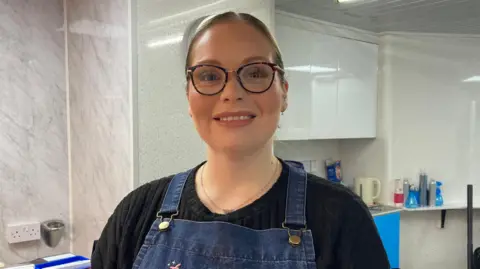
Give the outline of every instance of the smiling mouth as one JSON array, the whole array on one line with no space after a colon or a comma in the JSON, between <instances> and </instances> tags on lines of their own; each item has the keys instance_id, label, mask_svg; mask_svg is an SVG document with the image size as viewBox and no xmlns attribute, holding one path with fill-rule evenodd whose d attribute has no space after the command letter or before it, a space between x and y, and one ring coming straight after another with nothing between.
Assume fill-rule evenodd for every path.
<instances>
[{"instance_id":1,"label":"smiling mouth","mask_svg":"<svg viewBox=\"0 0 480 269\"><path fill-rule=\"evenodd\" d=\"M257 117L253 115L249 115L247 116L236 116L218 117L214 118L214 120L223 122L236 121L249 120L254 118Z\"/></svg>"}]
</instances>

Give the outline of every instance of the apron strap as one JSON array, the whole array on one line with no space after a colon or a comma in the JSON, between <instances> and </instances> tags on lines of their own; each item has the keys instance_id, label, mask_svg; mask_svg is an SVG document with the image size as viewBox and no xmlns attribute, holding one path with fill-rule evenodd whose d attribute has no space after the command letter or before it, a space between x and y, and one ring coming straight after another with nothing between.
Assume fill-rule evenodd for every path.
<instances>
[{"instance_id":1,"label":"apron strap","mask_svg":"<svg viewBox=\"0 0 480 269\"><path fill-rule=\"evenodd\" d=\"M307 193L306 195L307 185L307 174L305 171L302 163L294 161L285 161L289 168L288 179L287 195L286 200L286 205L285 220L283 226L294 229L295 228L306 228L306 201Z\"/></svg>"},{"instance_id":2,"label":"apron strap","mask_svg":"<svg viewBox=\"0 0 480 269\"><path fill-rule=\"evenodd\" d=\"M185 172L179 173L174 176L169 184L159 212L158 211L157 216L165 214L173 214L178 213L178 210L181 199L182 193L186 182L191 173L192 173L193 169L191 169Z\"/></svg>"},{"instance_id":3,"label":"apron strap","mask_svg":"<svg viewBox=\"0 0 480 269\"><path fill-rule=\"evenodd\" d=\"M294 161L285 161L289 168L285 218L283 225L290 228L301 227L306 227L306 198L307 176L302 163ZM159 216L165 214L173 214L178 213L178 210L182 194L185 184L188 178L193 171L193 169L175 175L169 184L160 210L157 215Z\"/></svg>"}]
</instances>

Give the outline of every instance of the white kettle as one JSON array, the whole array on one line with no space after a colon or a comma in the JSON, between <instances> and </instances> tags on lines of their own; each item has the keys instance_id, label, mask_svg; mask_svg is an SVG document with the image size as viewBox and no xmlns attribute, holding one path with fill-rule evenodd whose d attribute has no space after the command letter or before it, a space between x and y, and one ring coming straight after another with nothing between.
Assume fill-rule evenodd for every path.
<instances>
[{"instance_id":1,"label":"white kettle","mask_svg":"<svg viewBox=\"0 0 480 269\"><path fill-rule=\"evenodd\" d=\"M360 178L355 178L354 190L356 194L360 196L365 204L368 206L370 206L374 205L374 201L379 198L381 189L381 183L379 179L375 178L359 177Z\"/></svg>"}]
</instances>

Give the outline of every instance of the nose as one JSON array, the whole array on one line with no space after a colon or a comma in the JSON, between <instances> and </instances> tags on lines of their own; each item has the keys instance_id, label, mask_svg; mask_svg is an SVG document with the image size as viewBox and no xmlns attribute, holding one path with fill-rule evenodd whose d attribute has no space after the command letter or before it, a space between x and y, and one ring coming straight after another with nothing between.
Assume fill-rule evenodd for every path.
<instances>
[{"instance_id":1,"label":"nose","mask_svg":"<svg viewBox=\"0 0 480 269\"><path fill-rule=\"evenodd\" d=\"M240 101L244 99L246 92L242 87L239 82L237 78L237 76L235 72L232 72L228 73L228 79L225 86L223 91L221 93L221 97L220 97L223 102L231 102Z\"/></svg>"}]
</instances>

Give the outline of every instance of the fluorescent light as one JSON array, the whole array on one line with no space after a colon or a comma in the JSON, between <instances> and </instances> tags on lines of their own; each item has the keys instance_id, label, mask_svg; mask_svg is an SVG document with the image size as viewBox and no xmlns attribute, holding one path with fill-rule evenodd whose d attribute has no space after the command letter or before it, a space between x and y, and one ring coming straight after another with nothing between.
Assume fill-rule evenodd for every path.
<instances>
[{"instance_id":1,"label":"fluorescent light","mask_svg":"<svg viewBox=\"0 0 480 269\"><path fill-rule=\"evenodd\" d=\"M177 36L173 36L166 38L150 42L146 45L150 48L160 47L161 46L173 44L181 42L183 39L183 35L179 35Z\"/></svg>"},{"instance_id":2,"label":"fluorescent light","mask_svg":"<svg viewBox=\"0 0 480 269\"><path fill-rule=\"evenodd\" d=\"M480 76L473 76L464 80L462 81L465 82L480 82Z\"/></svg>"},{"instance_id":3,"label":"fluorescent light","mask_svg":"<svg viewBox=\"0 0 480 269\"><path fill-rule=\"evenodd\" d=\"M287 67L285 68L286 70L302 72L317 73L330 73L335 72L338 70L336 68L317 66L305 65L307 66L297 66Z\"/></svg>"}]
</instances>

